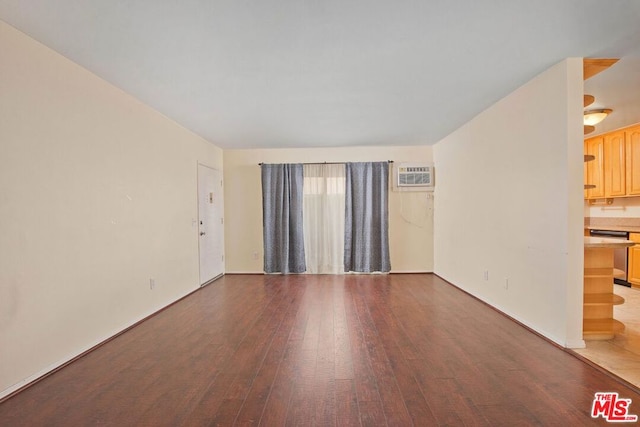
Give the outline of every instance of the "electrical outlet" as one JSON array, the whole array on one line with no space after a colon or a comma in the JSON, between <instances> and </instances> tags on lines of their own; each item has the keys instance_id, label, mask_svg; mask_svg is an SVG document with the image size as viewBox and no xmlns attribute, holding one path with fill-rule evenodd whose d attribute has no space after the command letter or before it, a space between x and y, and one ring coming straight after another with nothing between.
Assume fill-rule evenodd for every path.
<instances>
[{"instance_id":1,"label":"electrical outlet","mask_svg":"<svg viewBox=\"0 0 640 427\"><path fill-rule=\"evenodd\" d=\"M256 260L258 259L258 253L259 252L255 251L253 253L253 259Z\"/></svg>"},{"instance_id":2,"label":"electrical outlet","mask_svg":"<svg viewBox=\"0 0 640 427\"><path fill-rule=\"evenodd\" d=\"M505 290L508 290L509 286L509 278L505 278L504 287Z\"/></svg>"},{"instance_id":3,"label":"electrical outlet","mask_svg":"<svg viewBox=\"0 0 640 427\"><path fill-rule=\"evenodd\" d=\"M155 287L155 279L151 278L150 281L150 290L153 290Z\"/></svg>"},{"instance_id":4,"label":"electrical outlet","mask_svg":"<svg viewBox=\"0 0 640 427\"><path fill-rule=\"evenodd\" d=\"M486 270L485 269L484 274L483 276L485 281L488 281L489 279L489 272L490 271Z\"/></svg>"}]
</instances>

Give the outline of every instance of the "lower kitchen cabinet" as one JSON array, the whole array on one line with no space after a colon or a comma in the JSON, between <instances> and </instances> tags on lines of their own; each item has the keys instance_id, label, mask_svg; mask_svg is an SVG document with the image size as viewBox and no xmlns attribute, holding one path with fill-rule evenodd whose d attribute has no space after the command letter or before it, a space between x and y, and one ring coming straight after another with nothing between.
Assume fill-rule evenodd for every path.
<instances>
[{"instance_id":1,"label":"lower kitchen cabinet","mask_svg":"<svg viewBox=\"0 0 640 427\"><path fill-rule=\"evenodd\" d=\"M629 240L636 242L636 245L629 248L628 251L628 280L632 285L634 287L640 287L640 233L629 233Z\"/></svg>"}]
</instances>

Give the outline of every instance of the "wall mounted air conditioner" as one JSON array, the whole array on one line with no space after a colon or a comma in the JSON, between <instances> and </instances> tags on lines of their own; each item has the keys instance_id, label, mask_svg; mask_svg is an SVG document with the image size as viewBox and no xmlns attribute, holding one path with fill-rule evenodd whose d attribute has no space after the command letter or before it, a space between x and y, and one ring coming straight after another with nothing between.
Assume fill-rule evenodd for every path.
<instances>
[{"instance_id":1,"label":"wall mounted air conditioner","mask_svg":"<svg viewBox=\"0 0 640 427\"><path fill-rule=\"evenodd\" d=\"M434 183L433 164L429 163L399 163L396 170L397 182L397 187L421 187L425 190L433 189Z\"/></svg>"}]
</instances>

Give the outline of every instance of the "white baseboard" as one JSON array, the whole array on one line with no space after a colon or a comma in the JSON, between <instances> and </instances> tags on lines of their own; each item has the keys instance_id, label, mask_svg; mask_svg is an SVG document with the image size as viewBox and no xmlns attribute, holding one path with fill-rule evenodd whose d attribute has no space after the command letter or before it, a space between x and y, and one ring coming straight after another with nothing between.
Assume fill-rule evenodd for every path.
<instances>
[{"instance_id":1,"label":"white baseboard","mask_svg":"<svg viewBox=\"0 0 640 427\"><path fill-rule=\"evenodd\" d=\"M391 270L389 274L431 274L434 272L431 270ZM229 271L225 272L226 275L233 274L241 275L242 274L248 274L252 275L259 274L267 274L262 271Z\"/></svg>"},{"instance_id":2,"label":"white baseboard","mask_svg":"<svg viewBox=\"0 0 640 427\"><path fill-rule=\"evenodd\" d=\"M251 275L261 274L262 275L266 274L264 272L264 271L227 271L226 270L225 275L235 274L240 275L244 274Z\"/></svg>"},{"instance_id":3,"label":"white baseboard","mask_svg":"<svg viewBox=\"0 0 640 427\"><path fill-rule=\"evenodd\" d=\"M567 341L566 346L568 348L573 349L577 349L586 348L586 344L584 340L583 339L581 340L571 340Z\"/></svg>"},{"instance_id":4,"label":"white baseboard","mask_svg":"<svg viewBox=\"0 0 640 427\"><path fill-rule=\"evenodd\" d=\"M434 272L431 270L392 270L391 269L390 274L431 274Z\"/></svg>"}]
</instances>

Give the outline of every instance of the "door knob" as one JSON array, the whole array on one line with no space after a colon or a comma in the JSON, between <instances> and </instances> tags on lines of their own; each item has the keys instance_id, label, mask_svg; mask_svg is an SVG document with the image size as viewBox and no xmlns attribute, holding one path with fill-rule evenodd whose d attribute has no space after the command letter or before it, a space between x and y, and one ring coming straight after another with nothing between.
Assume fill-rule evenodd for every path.
<instances>
[{"instance_id":1,"label":"door knob","mask_svg":"<svg viewBox=\"0 0 640 427\"><path fill-rule=\"evenodd\" d=\"M206 234L205 232L201 232L199 233L201 237L202 236Z\"/></svg>"}]
</instances>

